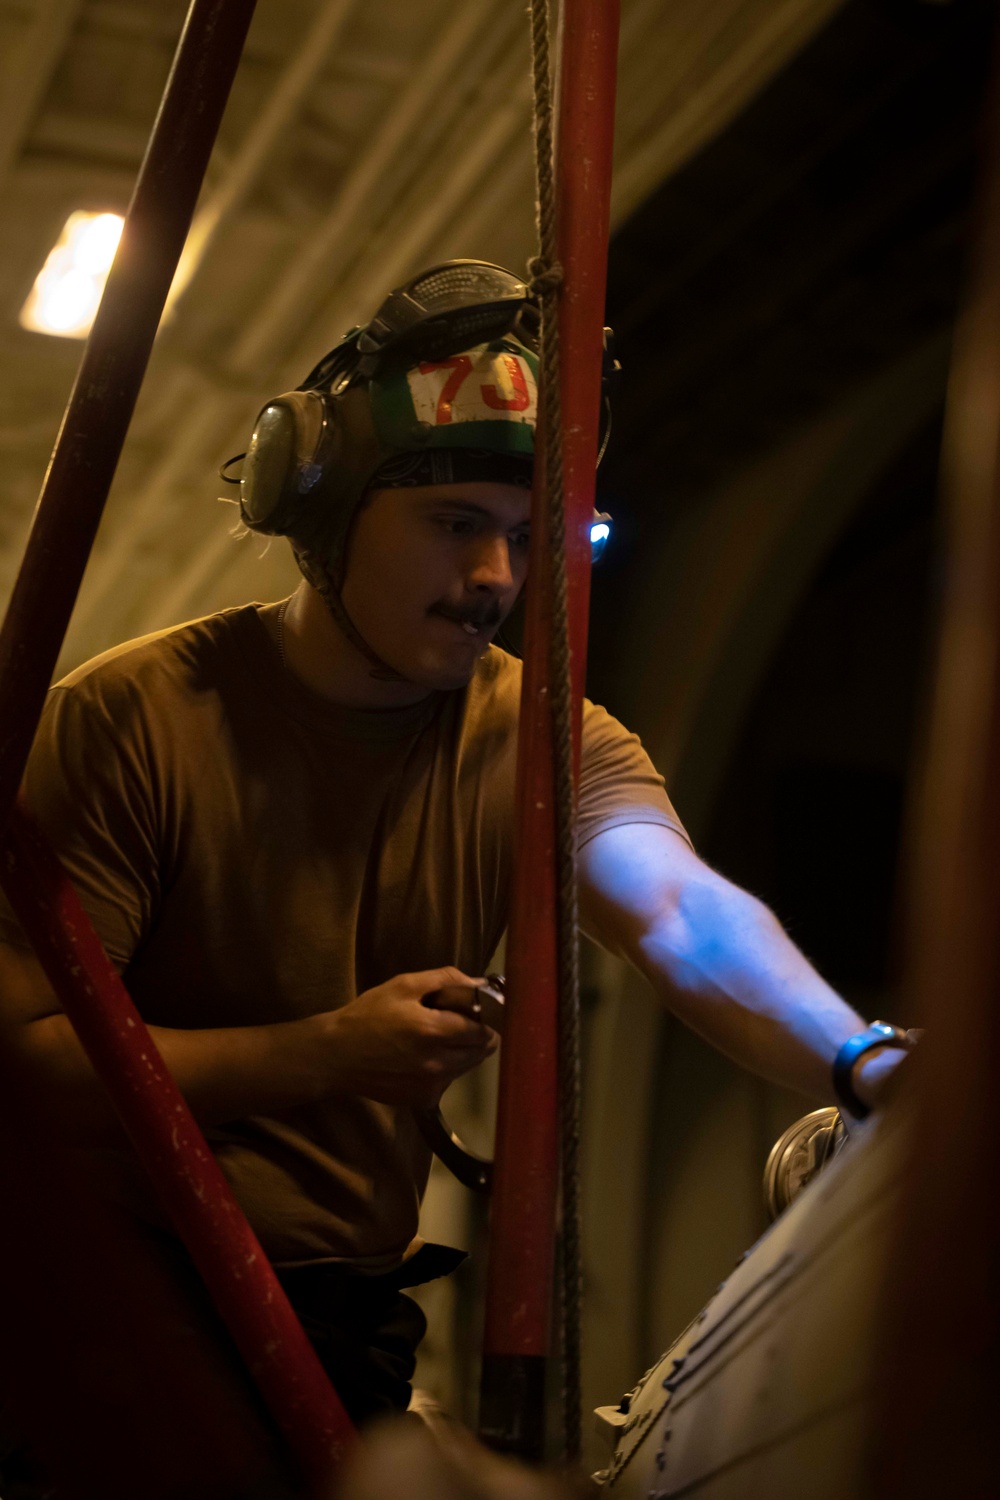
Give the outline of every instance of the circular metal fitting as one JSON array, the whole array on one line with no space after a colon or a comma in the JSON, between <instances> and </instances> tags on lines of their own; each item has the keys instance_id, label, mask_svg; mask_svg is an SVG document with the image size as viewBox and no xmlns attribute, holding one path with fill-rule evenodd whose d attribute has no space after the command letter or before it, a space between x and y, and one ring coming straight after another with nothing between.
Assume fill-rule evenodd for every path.
<instances>
[{"instance_id":1,"label":"circular metal fitting","mask_svg":"<svg viewBox=\"0 0 1000 1500\"><path fill-rule=\"evenodd\" d=\"M833 1157L847 1135L838 1108L824 1107L808 1114L793 1123L776 1141L769 1154L765 1168L763 1181L765 1203L772 1219L776 1219Z\"/></svg>"}]
</instances>

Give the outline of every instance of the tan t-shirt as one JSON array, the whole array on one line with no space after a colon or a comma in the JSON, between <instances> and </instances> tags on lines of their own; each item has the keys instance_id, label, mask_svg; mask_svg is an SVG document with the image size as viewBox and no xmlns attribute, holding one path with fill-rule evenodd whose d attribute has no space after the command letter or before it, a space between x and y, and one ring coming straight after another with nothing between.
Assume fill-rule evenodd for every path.
<instances>
[{"instance_id":1,"label":"tan t-shirt","mask_svg":"<svg viewBox=\"0 0 1000 1500\"><path fill-rule=\"evenodd\" d=\"M50 691L27 773L25 789L113 960L148 1023L191 1029L276 1022L329 1010L396 974L447 965L482 974L507 924L520 663L496 647L485 653L469 686L397 711L347 711L312 694L284 669L258 607L249 604L124 645L79 669ZM430 1156L409 1109L341 1095L317 1106L240 1120L206 1133L268 1255L279 1264L340 1257L386 1265L401 1257L414 1234ZM581 842L616 824L646 822L681 829L659 778L637 739L601 708L586 704L579 808ZM24 942L6 908L0 936Z\"/></svg>"}]
</instances>

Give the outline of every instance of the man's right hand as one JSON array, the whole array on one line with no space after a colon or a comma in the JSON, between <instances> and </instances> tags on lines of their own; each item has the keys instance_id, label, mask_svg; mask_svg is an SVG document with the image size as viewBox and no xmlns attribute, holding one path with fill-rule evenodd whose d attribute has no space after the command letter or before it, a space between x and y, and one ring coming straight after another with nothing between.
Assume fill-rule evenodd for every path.
<instances>
[{"instance_id":1,"label":"man's right hand","mask_svg":"<svg viewBox=\"0 0 1000 1500\"><path fill-rule=\"evenodd\" d=\"M398 976L361 994L353 1001L324 1017L324 1040L334 1076L330 1092L351 1092L385 1103L435 1108L445 1090L457 1077L482 1063L499 1045L497 1034L481 1022L453 1011L430 1008L422 1003L424 995L451 985L473 986L481 982L451 967Z\"/></svg>"},{"instance_id":2,"label":"man's right hand","mask_svg":"<svg viewBox=\"0 0 1000 1500\"><path fill-rule=\"evenodd\" d=\"M495 1032L471 1017L422 1005L422 996L450 985L471 985L477 982L453 968L397 976L337 1010L283 1022L240 1027L187 1030L150 1026L151 1035L200 1124L211 1125L315 1104L337 1093L352 1093L389 1103L433 1107L452 1080L482 1062L499 1045ZM25 1087L44 1092L47 1116L67 1131L74 1144L120 1144L123 1132L109 1100L33 953L0 942L0 1024L13 1068L19 1068Z\"/></svg>"}]
</instances>

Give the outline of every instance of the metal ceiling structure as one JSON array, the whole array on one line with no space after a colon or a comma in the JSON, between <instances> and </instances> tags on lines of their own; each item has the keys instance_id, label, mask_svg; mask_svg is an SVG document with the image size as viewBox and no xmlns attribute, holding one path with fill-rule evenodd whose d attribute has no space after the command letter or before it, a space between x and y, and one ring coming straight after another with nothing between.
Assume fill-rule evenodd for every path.
<instances>
[{"instance_id":1,"label":"metal ceiling structure","mask_svg":"<svg viewBox=\"0 0 1000 1500\"><path fill-rule=\"evenodd\" d=\"M425 264L462 254L522 267L533 243L527 24L516 0L261 0L181 268L64 653L64 669L120 641L231 603L285 594L296 578L283 546L261 555L257 539L233 540L233 512L216 504L218 464L241 448L262 399L294 384L347 327L366 318L383 292ZM0 588L4 600L15 575L34 504L81 350L79 341L30 333L18 326L19 309L69 213L81 208L122 212L127 203L186 9L183 0L0 0ZM838 7L840 0L624 0L613 218L618 225L667 177L724 127Z\"/></svg>"}]
</instances>

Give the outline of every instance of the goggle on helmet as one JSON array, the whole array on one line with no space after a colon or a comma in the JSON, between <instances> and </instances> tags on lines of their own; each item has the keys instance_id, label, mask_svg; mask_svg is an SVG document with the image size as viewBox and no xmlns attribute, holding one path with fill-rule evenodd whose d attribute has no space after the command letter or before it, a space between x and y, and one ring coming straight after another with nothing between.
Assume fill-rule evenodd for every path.
<instances>
[{"instance_id":1,"label":"goggle on helmet","mask_svg":"<svg viewBox=\"0 0 1000 1500\"><path fill-rule=\"evenodd\" d=\"M530 483L537 401L539 309L526 284L502 267L479 261L451 261L425 271L388 295L367 327L353 329L312 370L298 389L270 400L259 412L239 480L240 490L240 514L250 530L286 536L323 551L338 575L350 524L362 496L384 467L386 488L399 481L400 460L415 459L439 482L475 476ZM610 516L595 514L590 539L596 557L610 534Z\"/></svg>"}]
</instances>

